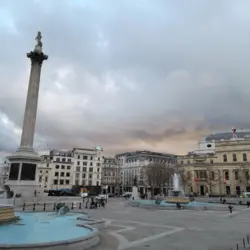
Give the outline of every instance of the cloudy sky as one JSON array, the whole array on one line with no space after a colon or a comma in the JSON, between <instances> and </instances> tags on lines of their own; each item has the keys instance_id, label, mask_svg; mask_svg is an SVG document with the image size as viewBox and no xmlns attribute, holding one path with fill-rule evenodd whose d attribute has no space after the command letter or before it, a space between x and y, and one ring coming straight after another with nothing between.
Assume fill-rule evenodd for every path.
<instances>
[{"instance_id":1,"label":"cloudy sky","mask_svg":"<svg viewBox=\"0 0 250 250\"><path fill-rule=\"evenodd\" d=\"M0 153L14 151L19 146L30 65L25 53L34 48L37 30L42 31L44 52L49 55L49 60L44 62L42 71L35 143L36 148L48 147L52 148L93 147L100 144L109 155L126 150L143 149L175 153L182 153L195 149L198 140L213 131L222 130L230 130L234 126L238 128L249 128L250 116L250 0L217 0L56 0L0 0L0 7L0 140Z\"/></svg>"}]
</instances>

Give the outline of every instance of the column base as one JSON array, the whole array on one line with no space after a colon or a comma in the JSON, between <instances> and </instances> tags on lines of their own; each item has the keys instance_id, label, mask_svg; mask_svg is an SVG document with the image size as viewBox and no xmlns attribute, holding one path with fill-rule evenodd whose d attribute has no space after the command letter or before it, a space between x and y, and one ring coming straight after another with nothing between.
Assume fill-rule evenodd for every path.
<instances>
[{"instance_id":1,"label":"column base","mask_svg":"<svg viewBox=\"0 0 250 250\"><path fill-rule=\"evenodd\" d=\"M41 160L40 156L32 149L24 148L19 148L15 153L7 157L10 161L10 165L9 180L5 183L10 189L12 191L16 194L21 194L21 197L34 197L36 192L37 196L40 192L40 186L36 179L37 166Z\"/></svg>"}]
</instances>

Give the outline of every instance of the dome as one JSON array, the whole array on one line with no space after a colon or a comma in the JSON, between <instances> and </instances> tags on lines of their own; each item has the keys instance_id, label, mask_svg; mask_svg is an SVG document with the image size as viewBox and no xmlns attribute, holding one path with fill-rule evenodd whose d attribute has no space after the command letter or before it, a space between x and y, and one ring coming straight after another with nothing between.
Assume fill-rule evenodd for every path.
<instances>
[{"instance_id":1,"label":"dome","mask_svg":"<svg viewBox=\"0 0 250 250\"><path fill-rule=\"evenodd\" d=\"M104 150L99 146L97 146L96 145L95 150L100 151Z\"/></svg>"},{"instance_id":2,"label":"dome","mask_svg":"<svg viewBox=\"0 0 250 250\"><path fill-rule=\"evenodd\" d=\"M231 139L233 136L232 131L225 131L223 132L217 132L209 135L204 138L205 141L222 140L222 139L227 140ZM236 134L237 138L242 138L240 139L249 138L250 136L250 129L242 129L240 130L236 130Z\"/></svg>"}]
</instances>

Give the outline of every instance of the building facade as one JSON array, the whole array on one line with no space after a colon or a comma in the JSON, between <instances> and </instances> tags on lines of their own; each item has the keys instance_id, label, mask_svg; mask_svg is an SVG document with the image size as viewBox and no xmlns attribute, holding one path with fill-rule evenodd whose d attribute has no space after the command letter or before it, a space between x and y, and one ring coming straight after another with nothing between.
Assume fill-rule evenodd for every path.
<instances>
[{"instance_id":1,"label":"building facade","mask_svg":"<svg viewBox=\"0 0 250 250\"><path fill-rule=\"evenodd\" d=\"M6 158L0 158L0 187L2 187L6 182L8 180L10 167L10 163L8 159Z\"/></svg>"},{"instance_id":2,"label":"building facade","mask_svg":"<svg viewBox=\"0 0 250 250\"><path fill-rule=\"evenodd\" d=\"M161 153L148 151L137 151L131 152L122 153L115 156L121 166L121 172L122 188L124 192L131 192L135 180L141 194L147 193L148 186L147 181L147 177L145 171L145 167L150 164L157 163L164 163L168 164L176 162L177 156L170 154Z\"/></svg>"},{"instance_id":3,"label":"building facade","mask_svg":"<svg viewBox=\"0 0 250 250\"><path fill-rule=\"evenodd\" d=\"M73 181L74 185L85 186L101 186L102 165L103 163L103 150L102 148L97 146L93 149L75 148L73 150L74 163L73 164L74 168Z\"/></svg>"},{"instance_id":4,"label":"building facade","mask_svg":"<svg viewBox=\"0 0 250 250\"><path fill-rule=\"evenodd\" d=\"M51 189L72 188L73 184L74 184L73 180L74 176L74 154L72 150L59 151L53 150L50 154L51 164L51 168L49 180L49 189Z\"/></svg>"},{"instance_id":5,"label":"building facade","mask_svg":"<svg viewBox=\"0 0 250 250\"><path fill-rule=\"evenodd\" d=\"M108 157L104 157L102 172L102 176L101 183L104 190L107 190L107 193L117 194L121 194L122 192L122 188L121 190L122 185L121 178L121 168L119 162L116 158Z\"/></svg>"},{"instance_id":6,"label":"building facade","mask_svg":"<svg viewBox=\"0 0 250 250\"><path fill-rule=\"evenodd\" d=\"M184 169L183 183L186 193L195 193L199 195L241 195L243 191L250 191L250 141L249 137L240 138L222 139L214 140L215 145L214 152L206 152L197 154L192 152L184 156L178 157L178 163L180 167Z\"/></svg>"}]
</instances>

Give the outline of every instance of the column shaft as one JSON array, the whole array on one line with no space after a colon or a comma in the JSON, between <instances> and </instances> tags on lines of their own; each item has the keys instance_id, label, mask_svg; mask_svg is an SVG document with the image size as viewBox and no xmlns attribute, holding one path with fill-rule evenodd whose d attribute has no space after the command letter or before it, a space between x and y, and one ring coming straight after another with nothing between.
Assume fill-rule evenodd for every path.
<instances>
[{"instance_id":1,"label":"column shaft","mask_svg":"<svg viewBox=\"0 0 250 250\"><path fill-rule=\"evenodd\" d=\"M25 112L24 117L22 134L20 147L23 148L33 149L33 145L35 129L36 122L37 108L38 103L39 87L40 83L41 65L39 62L32 62L31 70L30 75L28 91L26 102Z\"/></svg>"}]
</instances>

